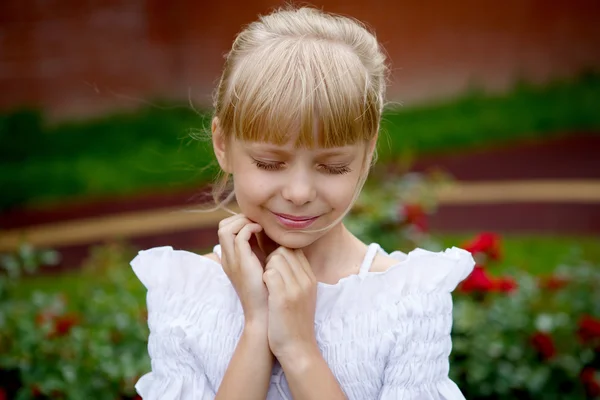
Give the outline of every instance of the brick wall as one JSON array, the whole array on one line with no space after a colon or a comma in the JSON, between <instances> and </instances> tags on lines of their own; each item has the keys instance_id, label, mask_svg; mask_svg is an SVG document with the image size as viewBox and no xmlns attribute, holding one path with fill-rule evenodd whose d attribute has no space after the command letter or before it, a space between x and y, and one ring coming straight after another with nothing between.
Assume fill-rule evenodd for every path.
<instances>
[{"instance_id":1,"label":"brick wall","mask_svg":"<svg viewBox=\"0 0 600 400\"><path fill-rule=\"evenodd\" d=\"M276 1L258 0L239 1L165 0L1 0L0 5L0 111L23 105L40 105L56 118L89 115L120 107L134 107L158 97L187 100L189 92L196 106L210 105L210 96L222 64L222 57L241 25L281 3ZM454 95L474 84L493 90L504 90L519 78L541 82L551 79L572 76L586 69L600 67L600 3L596 0L549 1L545 0L507 0L500 2L475 0L435 1L431 0L413 1L378 0L366 1L321 0L311 2L328 10L358 17L374 28L390 55L394 67L390 99L409 104Z\"/></svg>"}]
</instances>

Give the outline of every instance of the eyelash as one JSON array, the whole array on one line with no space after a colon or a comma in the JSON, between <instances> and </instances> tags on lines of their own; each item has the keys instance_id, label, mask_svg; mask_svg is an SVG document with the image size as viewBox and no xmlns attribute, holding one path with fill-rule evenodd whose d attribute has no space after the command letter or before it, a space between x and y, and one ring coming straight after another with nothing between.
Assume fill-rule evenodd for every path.
<instances>
[{"instance_id":1,"label":"eyelash","mask_svg":"<svg viewBox=\"0 0 600 400\"><path fill-rule=\"evenodd\" d=\"M337 166L321 165L320 167L327 173L333 175L341 175L346 174L351 172L351 169L347 166ZM268 163L253 159L253 163L260 169L267 171L276 171L282 168L282 163Z\"/></svg>"}]
</instances>

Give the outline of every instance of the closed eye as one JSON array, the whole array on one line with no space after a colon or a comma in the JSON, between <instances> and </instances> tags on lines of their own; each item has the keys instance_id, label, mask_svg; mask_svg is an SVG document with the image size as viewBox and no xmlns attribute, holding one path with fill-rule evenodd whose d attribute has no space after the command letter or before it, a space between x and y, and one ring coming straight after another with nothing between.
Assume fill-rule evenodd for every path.
<instances>
[{"instance_id":1,"label":"closed eye","mask_svg":"<svg viewBox=\"0 0 600 400\"><path fill-rule=\"evenodd\" d=\"M336 175L340 175L349 173L352 170L346 165L335 166L333 165L327 165L323 164L325 165L320 165L320 168L324 171L329 174Z\"/></svg>"},{"instance_id":2,"label":"closed eye","mask_svg":"<svg viewBox=\"0 0 600 400\"><path fill-rule=\"evenodd\" d=\"M253 158L253 162L257 167L258 168L267 171L276 171L281 169L283 165L283 163L279 162L265 162L254 159Z\"/></svg>"},{"instance_id":3,"label":"closed eye","mask_svg":"<svg viewBox=\"0 0 600 400\"><path fill-rule=\"evenodd\" d=\"M320 170L328 174L335 175L340 175L349 173L352 171L348 165L336 165L320 164L318 167ZM261 161L256 159L252 159L252 161L259 169L267 171L276 171L280 170L284 167L285 163L281 162L269 162Z\"/></svg>"}]
</instances>

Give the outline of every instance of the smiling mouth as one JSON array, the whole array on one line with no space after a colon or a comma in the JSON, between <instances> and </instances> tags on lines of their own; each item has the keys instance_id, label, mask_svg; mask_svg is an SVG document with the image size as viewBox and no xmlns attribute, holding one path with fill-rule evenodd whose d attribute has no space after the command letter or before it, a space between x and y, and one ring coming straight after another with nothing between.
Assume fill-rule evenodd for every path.
<instances>
[{"instance_id":1,"label":"smiling mouth","mask_svg":"<svg viewBox=\"0 0 600 400\"><path fill-rule=\"evenodd\" d=\"M320 216L293 216L293 215L274 213L273 214L277 219L280 224L287 228L292 229L303 229L308 227L314 223Z\"/></svg>"}]
</instances>

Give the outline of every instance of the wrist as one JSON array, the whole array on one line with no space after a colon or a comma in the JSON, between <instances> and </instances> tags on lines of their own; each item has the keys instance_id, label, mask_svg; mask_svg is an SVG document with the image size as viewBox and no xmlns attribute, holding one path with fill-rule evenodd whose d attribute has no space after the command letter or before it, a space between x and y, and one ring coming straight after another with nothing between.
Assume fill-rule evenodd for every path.
<instances>
[{"instance_id":1,"label":"wrist","mask_svg":"<svg viewBox=\"0 0 600 400\"><path fill-rule=\"evenodd\" d=\"M267 340L268 336L268 326L266 318L265 319L259 318L254 318L252 319L246 319L244 323L243 334L244 336L255 337L259 337Z\"/></svg>"},{"instance_id":2,"label":"wrist","mask_svg":"<svg viewBox=\"0 0 600 400\"><path fill-rule=\"evenodd\" d=\"M323 357L316 343L314 345L302 346L296 346L292 349L276 354L276 357L286 373L301 373L311 369L314 365L323 361Z\"/></svg>"}]
</instances>

